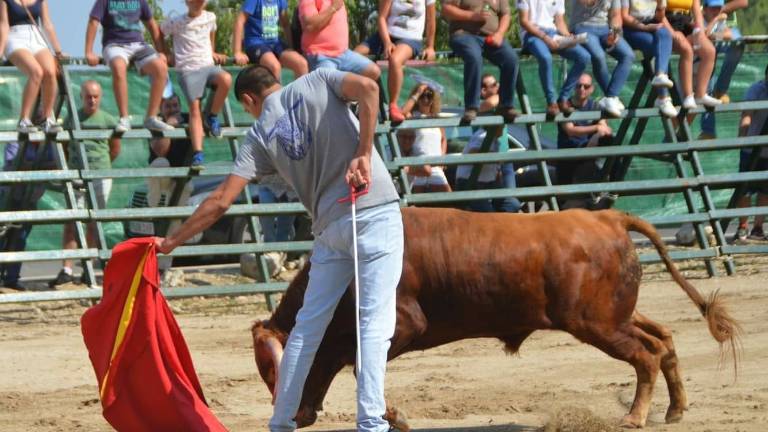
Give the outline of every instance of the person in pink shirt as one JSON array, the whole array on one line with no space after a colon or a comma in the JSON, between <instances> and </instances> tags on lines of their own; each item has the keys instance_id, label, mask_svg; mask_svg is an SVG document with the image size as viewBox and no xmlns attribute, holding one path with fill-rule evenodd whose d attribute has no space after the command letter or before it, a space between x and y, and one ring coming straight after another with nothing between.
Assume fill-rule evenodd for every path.
<instances>
[{"instance_id":1,"label":"person in pink shirt","mask_svg":"<svg viewBox=\"0 0 768 432\"><path fill-rule=\"evenodd\" d=\"M329 68L363 75L374 80L378 79L380 75L380 68L368 58L349 49L349 38L348 17L343 0L300 0L298 5L302 30L301 47L308 60L310 71L321 68Z\"/></svg>"}]
</instances>

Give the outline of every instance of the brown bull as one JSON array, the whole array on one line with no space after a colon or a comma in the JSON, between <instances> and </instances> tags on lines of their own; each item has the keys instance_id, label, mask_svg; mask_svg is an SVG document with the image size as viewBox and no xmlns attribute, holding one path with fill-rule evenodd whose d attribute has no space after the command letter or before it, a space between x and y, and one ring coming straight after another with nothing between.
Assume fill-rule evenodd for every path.
<instances>
[{"instance_id":1,"label":"brown bull","mask_svg":"<svg viewBox=\"0 0 768 432\"><path fill-rule=\"evenodd\" d=\"M562 330L616 358L627 362L635 368L638 380L634 402L621 424L628 427L643 427L647 419L653 387L659 371L663 373L669 390L670 402L666 415L667 422L679 422L688 404L670 331L635 310L642 270L628 231L639 232L650 239L673 278L704 316L714 339L723 347L734 349L738 339L739 326L727 313L720 298L713 294L708 301L681 275L669 257L665 246L653 226L638 218L612 210L596 212L577 210L529 215L473 213L449 209L405 208L402 212L406 239L403 272L397 293L397 323L389 354L390 359L410 351L423 350L467 338L491 337L500 339L509 353L517 352L524 340L536 330ZM355 364L355 337L353 292L350 288L341 301L323 339L306 382L296 420L300 427L313 424L334 376L345 366ZM273 394L283 347L300 308L308 280L308 265L296 277L270 319L255 323L252 328L256 361L262 377Z\"/></svg>"}]
</instances>

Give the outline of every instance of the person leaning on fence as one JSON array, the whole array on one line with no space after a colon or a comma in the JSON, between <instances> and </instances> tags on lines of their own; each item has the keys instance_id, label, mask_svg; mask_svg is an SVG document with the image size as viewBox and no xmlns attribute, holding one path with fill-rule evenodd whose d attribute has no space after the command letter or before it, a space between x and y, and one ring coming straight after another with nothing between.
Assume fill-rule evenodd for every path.
<instances>
[{"instance_id":1,"label":"person leaning on fence","mask_svg":"<svg viewBox=\"0 0 768 432\"><path fill-rule=\"evenodd\" d=\"M379 87L374 81L360 75L325 69L316 70L283 87L265 67L251 66L240 72L235 84L235 93L243 108L258 120L248 133L236 159L232 174L210 195L172 237L155 239L158 251L167 254L201 230L215 223L253 178L279 173L293 188L313 218L313 230L317 235L313 244L312 267L304 300L284 349L275 395L274 413L269 425L271 431L293 431L304 384L314 357L338 303L352 279L355 259L359 259L360 301L361 373L357 376L358 390L357 431L386 432L390 427L385 419L384 379L388 349L395 325L395 291L401 275L403 255L403 228L398 196L384 163L372 144L377 122ZM357 198L357 238L359 257L352 257L352 225L350 204L338 201L350 195L350 188L368 187L368 193ZM359 103L359 120L355 118L347 106L347 100Z\"/></svg>"},{"instance_id":2,"label":"person leaning on fence","mask_svg":"<svg viewBox=\"0 0 768 432\"><path fill-rule=\"evenodd\" d=\"M602 90L604 97L598 101L597 107L612 117L620 117L622 111L626 108L618 97L630 74L632 65L635 60L634 52L627 42L622 37L621 0L572 0L570 26L576 34L587 33L587 40L583 46L591 55L592 69L596 79ZM613 74L610 75L606 59L606 53L617 60Z\"/></svg>"},{"instance_id":3,"label":"person leaning on fence","mask_svg":"<svg viewBox=\"0 0 768 432\"><path fill-rule=\"evenodd\" d=\"M99 59L92 49L99 24L102 28L103 61L112 69L113 89L120 117L114 131L121 133L131 129L131 121L128 109L127 71L129 64L133 62L141 74L148 75L151 81L149 99L143 126L152 131L172 130L173 128L160 120L158 114L163 91L167 80L167 63L164 53L159 53L150 45L144 42L141 26L142 21L157 48L161 46L160 32L152 15L152 11L146 0L96 0L91 10L86 32L85 47L86 60L90 66L97 66Z\"/></svg>"},{"instance_id":4,"label":"person leaning on fence","mask_svg":"<svg viewBox=\"0 0 768 432\"><path fill-rule=\"evenodd\" d=\"M152 166L156 164L155 160L161 158L165 158L168 162L167 166L174 167L180 167L189 166L192 160L193 152L193 146L191 141L188 137L182 138L153 137L150 141L149 157L148 162ZM189 114L181 112L181 102L179 96L174 94L162 99L160 114L161 118L167 123L175 127L185 127L189 122ZM165 165L161 161L159 165Z\"/></svg>"},{"instance_id":5,"label":"person leaning on fence","mask_svg":"<svg viewBox=\"0 0 768 432\"><path fill-rule=\"evenodd\" d=\"M739 128L739 136L747 136L768 135L768 108L758 110L747 110L742 112ZM745 193L737 203L737 207L743 208L750 207L754 196L756 196L756 206L761 207L768 206L768 182L764 181L745 184ZM739 225L734 240L738 242L743 242L748 238L758 240L766 240L763 226L765 215L759 215L754 218L752 231L748 231L748 217L739 217ZM739 172L760 171L768 171L768 150L764 147L753 151L759 151L758 159L753 167L751 157L753 149L742 149L740 155ZM763 101L768 100L768 66L766 66L764 78L750 86L744 96L744 101Z\"/></svg>"},{"instance_id":6,"label":"person leaning on fence","mask_svg":"<svg viewBox=\"0 0 768 432\"><path fill-rule=\"evenodd\" d=\"M381 72L378 66L368 58L349 49L349 28L347 11L343 0L298 0L299 15L302 28L301 44L303 53L307 57L310 69L327 68L356 73L378 81Z\"/></svg>"},{"instance_id":7,"label":"person leaning on fence","mask_svg":"<svg viewBox=\"0 0 768 432\"><path fill-rule=\"evenodd\" d=\"M744 52L745 46L739 30L736 26L736 10L748 8L748 0L731 0L727 2L723 0L703 0L703 7L702 12L706 27L705 32L708 37L714 41L717 53L725 53L719 72L710 79L707 91L711 93L713 97L718 99L725 103L731 101L727 93L733 76ZM706 111L701 117L701 133L697 139L715 139L717 135L715 116L714 112Z\"/></svg>"},{"instance_id":8,"label":"person leaning on fence","mask_svg":"<svg viewBox=\"0 0 768 432\"><path fill-rule=\"evenodd\" d=\"M437 118L441 111L441 89L434 85L424 84L418 84L412 91L407 102L403 107L402 112L405 118ZM433 192L450 192L451 188L442 167L429 165L406 167L406 172L413 177L412 193ZM441 156L446 154L447 148L447 142L443 128L435 127L431 128L419 128L411 130L413 137L410 156Z\"/></svg>"},{"instance_id":9,"label":"person leaning on fence","mask_svg":"<svg viewBox=\"0 0 768 432\"><path fill-rule=\"evenodd\" d=\"M623 35L631 47L642 52L645 57L654 59L654 76L650 84L657 89L657 97L654 104L665 117L673 118L678 115L678 111L673 104L669 92L674 84L668 75L669 65L672 49L672 33L663 23L663 18L665 0L621 0L622 14Z\"/></svg>"},{"instance_id":10,"label":"person leaning on fence","mask_svg":"<svg viewBox=\"0 0 768 432\"><path fill-rule=\"evenodd\" d=\"M571 35L564 18L565 11L564 0L518 0L517 4L523 50L537 58L539 66L539 77L545 94L547 105L546 112L548 117L553 117L561 112L568 117L574 110L569 101L577 80L586 67L590 58L590 53L579 43L586 41L582 38ZM553 52L572 62L558 96L556 95L553 78Z\"/></svg>"},{"instance_id":11,"label":"person leaning on fence","mask_svg":"<svg viewBox=\"0 0 768 432\"><path fill-rule=\"evenodd\" d=\"M31 115L40 92L44 118L39 125L46 134L58 133L61 129L55 119L54 106L58 92L57 71L57 59L63 57L61 49L48 9L47 0L3 0L0 4L0 52L27 77L21 102L20 118L17 127L17 132L27 134L39 130L31 120ZM43 29L47 35L50 47L43 33ZM55 58L51 53L50 48L54 50ZM38 21L43 25L38 25Z\"/></svg>"},{"instance_id":12,"label":"person leaning on fence","mask_svg":"<svg viewBox=\"0 0 768 432\"><path fill-rule=\"evenodd\" d=\"M464 65L464 74L463 78L465 111L462 117L462 123L470 122L476 118L480 104L480 87L483 64L483 56L499 67L501 80L500 97L500 104L497 108L497 113L501 114L507 122L512 122L518 113L513 106L514 93L518 74L519 60L517 54L506 39L506 33L511 23L509 1L475 0L443 0L441 15L449 22L450 46L456 55L462 58Z\"/></svg>"},{"instance_id":13,"label":"person leaning on fence","mask_svg":"<svg viewBox=\"0 0 768 432\"><path fill-rule=\"evenodd\" d=\"M218 115L223 107L231 85L231 75L216 64L226 63L227 56L215 52L216 17L214 13L204 10L206 0L187 0L188 12L165 21L160 25L161 39L161 48L165 47L163 36L172 36L174 52L173 56L180 86L187 100L189 111L189 133L193 148L191 167L198 170L203 168L204 158L203 150L204 126L211 136L219 138L223 135ZM208 86L215 88L207 113L203 113L202 101Z\"/></svg>"},{"instance_id":14,"label":"person leaning on fence","mask_svg":"<svg viewBox=\"0 0 768 432\"><path fill-rule=\"evenodd\" d=\"M362 55L373 55L388 60L389 119L394 122L401 122L406 119L398 106L398 102L404 77L403 69L405 62L409 59L421 56L427 60L434 60L435 56L434 48L436 25L436 11L435 0L380 0L377 20L378 30L354 49ZM425 35L426 43L422 54L422 39Z\"/></svg>"},{"instance_id":15,"label":"person leaning on fence","mask_svg":"<svg viewBox=\"0 0 768 432\"><path fill-rule=\"evenodd\" d=\"M293 34L290 28L289 10L287 0L244 0L240 12L235 20L232 37L232 47L235 63L239 65L245 65L249 63L265 66L280 80L282 65L293 71L295 79L308 72L308 65L306 60L299 52L292 48L299 46L300 40L293 40ZM280 38L279 31L282 27L284 37L289 40L287 48Z\"/></svg>"},{"instance_id":16,"label":"person leaning on fence","mask_svg":"<svg viewBox=\"0 0 768 432\"><path fill-rule=\"evenodd\" d=\"M86 139L78 141L73 140L69 142L67 150L68 158L69 169L81 169L100 170L111 169L112 163L120 153L121 141L117 135L107 139ZM116 123L114 117L100 109L102 97L102 89L97 81L91 80L82 83L80 94L82 107L76 112L82 129L109 129L114 127ZM91 185L94 189L97 208L102 210L106 208L112 185L112 179L105 178L91 180ZM64 260L62 268L54 280L49 282L50 287L74 281L73 273L72 260ZM65 250L77 248L74 223L68 223L64 225L62 246ZM95 222L89 222L87 228L87 245L94 246L98 244L98 234ZM82 190L75 190L76 206L81 209L89 208L86 202L87 192ZM74 129L74 118L70 115L65 120L64 124L67 129ZM84 145L85 161L80 150L80 143ZM96 281L86 281L81 278L81 282L91 284Z\"/></svg>"},{"instance_id":17,"label":"person leaning on fence","mask_svg":"<svg viewBox=\"0 0 768 432\"><path fill-rule=\"evenodd\" d=\"M694 109L700 104L708 108L712 108L723 103L718 99L714 98L707 94L707 87L713 71L716 59L715 47L703 31L705 26L699 0L667 0L667 6L665 11L664 24L672 31L673 45L673 52L679 54L678 64L681 88L683 97L682 107L688 110ZM693 68L694 56L698 57L697 71L695 78Z\"/></svg>"}]
</instances>

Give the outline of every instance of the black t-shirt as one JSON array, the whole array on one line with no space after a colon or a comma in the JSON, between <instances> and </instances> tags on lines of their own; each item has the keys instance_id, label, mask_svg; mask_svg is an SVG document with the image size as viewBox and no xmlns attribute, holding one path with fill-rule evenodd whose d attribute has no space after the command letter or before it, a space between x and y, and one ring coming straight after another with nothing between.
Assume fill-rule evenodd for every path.
<instances>
[{"instance_id":1,"label":"black t-shirt","mask_svg":"<svg viewBox=\"0 0 768 432\"><path fill-rule=\"evenodd\" d=\"M189 166L191 162L192 150L192 144L190 138L180 138L178 139L171 139L170 147L167 155L165 156L169 161L171 167L182 167ZM159 157L150 146L148 163L150 164ZM182 113L181 116L184 125L188 124L189 118L188 113Z\"/></svg>"}]
</instances>

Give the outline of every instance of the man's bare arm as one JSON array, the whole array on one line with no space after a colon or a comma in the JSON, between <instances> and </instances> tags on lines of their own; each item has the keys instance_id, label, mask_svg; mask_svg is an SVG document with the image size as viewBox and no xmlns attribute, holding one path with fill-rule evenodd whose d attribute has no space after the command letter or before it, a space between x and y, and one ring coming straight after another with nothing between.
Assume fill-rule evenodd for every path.
<instances>
[{"instance_id":1,"label":"man's bare arm","mask_svg":"<svg viewBox=\"0 0 768 432\"><path fill-rule=\"evenodd\" d=\"M379 99L379 88L375 81L363 76L352 73L347 73L342 82L341 91L344 99L358 102L358 110L360 129L360 141L354 158L347 173L347 182L356 186L364 184L370 184L371 180L370 173L370 160L372 152L374 134L377 122Z\"/></svg>"}]
</instances>

